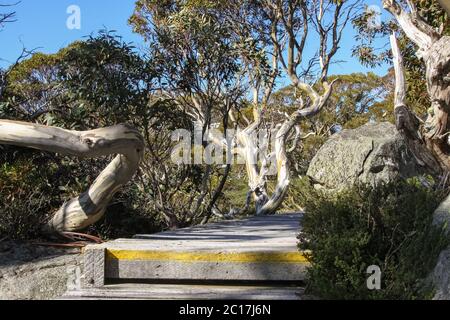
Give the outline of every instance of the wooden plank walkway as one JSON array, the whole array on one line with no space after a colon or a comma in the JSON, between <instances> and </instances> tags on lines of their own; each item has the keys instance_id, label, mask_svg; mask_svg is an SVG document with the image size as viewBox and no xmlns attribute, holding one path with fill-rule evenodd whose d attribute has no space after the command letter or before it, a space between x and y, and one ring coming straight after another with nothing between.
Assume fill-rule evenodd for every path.
<instances>
[{"instance_id":1,"label":"wooden plank walkway","mask_svg":"<svg viewBox=\"0 0 450 320\"><path fill-rule=\"evenodd\" d=\"M288 287L266 286L209 285L187 284L182 285L177 284L112 284L101 288L86 289L67 292L62 299L69 300L169 300L267 300L301 300L304 295L304 288L297 286Z\"/></svg>"},{"instance_id":2,"label":"wooden plank walkway","mask_svg":"<svg viewBox=\"0 0 450 320\"><path fill-rule=\"evenodd\" d=\"M229 221L149 235L138 235L130 239L120 239L99 245L91 245L85 249L83 285L82 290L67 293L65 298L122 298L126 297L140 299L205 298L271 298L295 299L302 290L298 286L305 278L307 263L304 255L298 251L297 242L300 214L284 214Z\"/></svg>"}]
</instances>

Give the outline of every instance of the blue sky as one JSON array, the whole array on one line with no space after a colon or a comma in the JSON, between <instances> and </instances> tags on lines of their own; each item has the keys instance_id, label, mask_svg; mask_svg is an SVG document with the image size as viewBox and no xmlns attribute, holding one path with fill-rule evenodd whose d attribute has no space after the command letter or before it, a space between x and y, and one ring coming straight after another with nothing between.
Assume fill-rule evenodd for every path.
<instances>
[{"instance_id":1,"label":"blue sky","mask_svg":"<svg viewBox=\"0 0 450 320\"><path fill-rule=\"evenodd\" d=\"M17 16L17 21L7 25L5 29L0 32L0 67L6 67L16 60L24 45L27 49L39 48L38 52L53 53L73 42L99 30L105 28L116 31L128 42L133 42L139 47L143 45L141 37L133 33L127 21L133 11L135 0L22 0L20 4L16 6ZM355 43L354 37L355 33L350 25L345 31L340 51L336 56L335 60L344 60L346 61L332 66L329 74L345 74L355 72L363 72L372 71L381 75L385 74L387 66L379 67L375 69L366 68L360 65L356 59L351 57L351 50ZM71 5L78 5L81 10L81 30L71 30L66 27L66 22L69 16L66 9ZM380 0L366 0L366 4L381 6ZM384 12L383 17L387 16Z\"/></svg>"},{"instance_id":2,"label":"blue sky","mask_svg":"<svg viewBox=\"0 0 450 320\"><path fill-rule=\"evenodd\" d=\"M0 59L0 66L4 67L15 61L22 48L22 43L29 49L39 48L38 52L53 53L73 42L106 27L110 30L115 30L127 41L141 43L141 37L133 33L127 22L134 9L134 0L21 0L20 4L15 7L17 22L8 24L4 30L0 32ZM70 15L66 12L69 5L78 5L81 10L81 30L71 30L66 27L66 22ZM9 2L14 2L17 0L11 0ZM0 2L7 2L6 0Z\"/></svg>"}]
</instances>

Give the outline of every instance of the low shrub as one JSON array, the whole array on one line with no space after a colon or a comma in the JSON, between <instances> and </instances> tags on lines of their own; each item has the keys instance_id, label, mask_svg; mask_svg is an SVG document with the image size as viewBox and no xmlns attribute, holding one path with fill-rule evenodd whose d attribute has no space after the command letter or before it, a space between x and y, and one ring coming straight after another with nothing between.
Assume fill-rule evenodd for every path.
<instances>
[{"instance_id":1,"label":"low shrub","mask_svg":"<svg viewBox=\"0 0 450 320\"><path fill-rule=\"evenodd\" d=\"M17 158L9 162L0 161L0 238L7 237L11 239L26 239L35 238L39 236L41 232L41 228L48 219L50 213L54 211L60 198L62 191L52 184L50 177L55 175L57 170L49 161L45 164L39 163L45 156L34 156L29 152L23 149L15 148L9 148L8 152L2 153L2 157L10 156L12 158Z\"/></svg>"},{"instance_id":2,"label":"low shrub","mask_svg":"<svg viewBox=\"0 0 450 320\"><path fill-rule=\"evenodd\" d=\"M317 191L306 184L302 192L298 193L300 200L305 206L305 213L301 222L300 249L313 252L307 257L310 261L308 291L326 299L423 299L431 297L432 289L424 279L435 264L440 251L447 246L449 242L442 229L432 225L432 215L443 196L442 192L433 191L421 186L416 179L381 185L375 188L368 186L357 186L337 194L332 195ZM367 268L372 265L380 266L381 272L381 290L369 290L367 286Z\"/></svg>"},{"instance_id":3,"label":"low shrub","mask_svg":"<svg viewBox=\"0 0 450 320\"><path fill-rule=\"evenodd\" d=\"M63 157L49 153L41 152L29 149L10 146L0 146L0 239L7 238L13 240L25 240L42 238L46 236L41 230L44 225L65 201L84 192L108 163L111 159L88 159L80 160L70 157ZM98 235L105 239L110 239L120 237L129 237L137 233L150 233L160 231L162 224L158 219L157 215L138 191L134 183L132 181L116 195L113 202L109 205L103 218L98 222L89 228L86 232Z\"/></svg>"}]
</instances>

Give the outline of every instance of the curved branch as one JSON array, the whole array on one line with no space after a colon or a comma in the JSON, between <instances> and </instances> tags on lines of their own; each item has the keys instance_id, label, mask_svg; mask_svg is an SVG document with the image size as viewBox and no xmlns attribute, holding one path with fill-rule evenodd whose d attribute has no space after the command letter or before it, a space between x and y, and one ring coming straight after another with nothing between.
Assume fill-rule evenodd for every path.
<instances>
[{"instance_id":1,"label":"curved branch","mask_svg":"<svg viewBox=\"0 0 450 320\"><path fill-rule=\"evenodd\" d=\"M301 130L299 126L295 126L295 134L291 147L286 151L289 153L293 152L296 148L299 141L299 140L303 139L301 137Z\"/></svg>"},{"instance_id":2,"label":"curved branch","mask_svg":"<svg viewBox=\"0 0 450 320\"><path fill-rule=\"evenodd\" d=\"M410 5L411 13L406 12L402 6L398 4L396 0L383 0L382 2L385 9L389 11L396 19L405 33L409 39L419 46L422 51L426 51L430 48L434 41L438 40L439 34L418 15L414 7Z\"/></svg>"},{"instance_id":3,"label":"curved branch","mask_svg":"<svg viewBox=\"0 0 450 320\"><path fill-rule=\"evenodd\" d=\"M321 96L310 86L306 84L302 84L302 86L308 86L310 91L313 93L310 96L312 100L312 105L307 108L300 109L295 112L291 117L293 121L293 125L297 123L302 118L306 118L311 117L317 114L324 107L332 93L333 87L335 83L340 78L335 78L329 85L326 81L322 83L326 91Z\"/></svg>"},{"instance_id":4,"label":"curved branch","mask_svg":"<svg viewBox=\"0 0 450 320\"><path fill-rule=\"evenodd\" d=\"M16 121L0 120L0 144L5 144L26 147L84 158L92 158L114 154L118 154L110 164L105 168L86 192L64 204L55 214L46 227L50 230L60 232L81 230L96 222L103 216L108 205L115 193L133 177L138 167L144 151L144 145L143 138L137 130L126 124L86 131L76 131L30 123Z\"/></svg>"},{"instance_id":5,"label":"curved branch","mask_svg":"<svg viewBox=\"0 0 450 320\"><path fill-rule=\"evenodd\" d=\"M287 138L293 127L298 124L301 119L311 117L315 115L324 107L332 93L334 83L339 79L335 79L329 85L326 81L323 84L325 88L323 95L319 96L317 92L310 87L309 87L314 93L311 106L298 110L291 116L289 120L285 121L277 133L275 139L275 153L277 169L277 182L275 190L271 196L257 212L258 215L272 214L280 207L287 193L290 182L289 161L287 154L286 145Z\"/></svg>"}]
</instances>

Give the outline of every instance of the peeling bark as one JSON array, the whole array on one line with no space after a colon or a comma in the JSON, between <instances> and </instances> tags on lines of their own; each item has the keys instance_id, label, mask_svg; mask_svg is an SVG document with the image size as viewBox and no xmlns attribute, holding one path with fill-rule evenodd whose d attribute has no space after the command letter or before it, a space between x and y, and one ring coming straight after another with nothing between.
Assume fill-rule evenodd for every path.
<instances>
[{"instance_id":1,"label":"peeling bark","mask_svg":"<svg viewBox=\"0 0 450 320\"><path fill-rule=\"evenodd\" d=\"M49 231L63 232L81 230L96 222L103 216L108 205L116 192L131 179L137 170L144 151L144 142L139 132L131 126L123 124L110 127L86 131L76 131L30 123L16 121L0 120L0 144L5 144L26 147L84 158L92 158L117 154L113 161L103 170L87 191L65 203L54 215L47 225Z\"/></svg>"},{"instance_id":2,"label":"peeling bark","mask_svg":"<svg viewBox=\"0 0 450 320\"><path fill-rule=\"evenodd\" d=\"M405 74L403 62L403 58L401 54L395 34L392 34L390 39L393 57L395 76L394 112L395 118L396 128L404 138L418 164L432 172L434 172L436 175L440 173L440 166L433 154L427 149L426 145L421 136L419 130L420 124L417 117L406 104L406 89Z\"/></svg>"},{"instance_id":3,"label":"peeling bark","mask_svg":"<svg viewBox=\"0 0 450 320\"><path fill-rule=\"evenodd\" d=\"M440 169L446 171L450 170L450 148L448 136L450 129L450 124L448 120L450 109L450 36L442 36L421 18L412 2L408 1L409 7L409 12L394 0L383 0L383 5L396 19L408 38L418 46L417 55L424 61L426 68L426 74L427 90L431 100L432 104L425 122L416 132L420 132L424 142L424 145L438 161ZM414 118L415 118L405 104L401 105L396 100L396 116L397 126L409 135L410 140L418 139L413 132L415 126L419 125ZM402 71L396 69L398 81L404 82ZM404 91L404 83L397 83L397 86L401 85ZM394 61L399 58L399 52L395 53L397 57ZM398 97L401 92L396 92ZM398 77L402 77L401 81Z\"/></svg>"}]
</instances>

